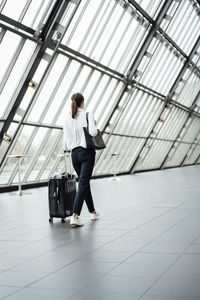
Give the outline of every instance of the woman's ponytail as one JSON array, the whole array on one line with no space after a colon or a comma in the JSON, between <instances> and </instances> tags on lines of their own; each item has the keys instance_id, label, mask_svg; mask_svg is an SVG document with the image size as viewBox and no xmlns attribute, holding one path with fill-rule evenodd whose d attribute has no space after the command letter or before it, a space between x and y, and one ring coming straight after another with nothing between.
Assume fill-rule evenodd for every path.
<instances>
[{"instance_id":1,"label":"woman's ponytail","mask_svg":"<svg viewBox=\"0 0 200 300\"><path fill-rule=\"evenodd\" d=\"M74 94L73 94L71 98L72 102L71 107L72 118L75 119L77 112L78 109L81 105L84 100L84 98L82 94L78 93Z\"/></svg>"},{"instance_id":2,"label":"woman's ponytail","mask_svg":"<svg viewBox=\"0 0 200 300\"><path fill-rule=\"evenodd\" d=\"M77 113L77 104L75 100L72 100L71 109L72 113L72 117L74 120Z\"/></svg>"}]
</instances>

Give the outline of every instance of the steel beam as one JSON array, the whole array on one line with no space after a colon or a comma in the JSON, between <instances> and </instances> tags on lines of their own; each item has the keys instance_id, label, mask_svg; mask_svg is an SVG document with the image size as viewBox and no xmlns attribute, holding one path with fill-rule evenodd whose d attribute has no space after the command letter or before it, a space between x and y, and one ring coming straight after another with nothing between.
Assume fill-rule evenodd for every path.
<instances>
[{"instance_id":1,"label":"steel beam","mask_svg":"<svg viewBox=\"0 0 200 300\"><path fill-rule=\"evenodd\" d=\"M26 40L30 40L39 43L37 44L41 44L42 43L38 40L36 41L35 37L29 36L31 35L25 34L25 33L18 30L14 28L8 26L2 23L0 23L0 28L3 28L4 32L5 30L4 34L2 34L4 33L0 34L4 36L6 32L6 30L7 30L21 36L22 37L28 39ZM1 39L1 35L0 37Z\"/></svg>"},{"instance_id":2,"label":"steel beam","mask_svg":"<svg viewBox=\"0 0 200 300\"><path fill-rule=\"evenodd\" d=\"M130 4L131 3L137 10L138 11L149 21L149 23L153 24L155 22L151 16L138 4L139 3L134 0L128 0Z\"/></svg>"},{"instance_id":3,"label":"steel beam","mask_svg":"<svg viewBox=\"0 0 200 300\"><path fill-rule=\"evenodd\" d=\"M69 52L69 56L71 52L71 54L75 55L75 58L74 56L70 56L74 59L77 60L77 57L82 59L87 62L84 62L79 60L82 63L87 64L88 61L89 62L98 68L105 70L109 76L114 75L116 75L118 80L120 79L124 79L125 75L121 73L102 64L79 52L62 44L59 47L59 49L61 49L65 51ZM68 56L68 53L62 52L62 51L58 50L58 52L60 51L60 53L61 53ZM91 65L90 67L92 67ZM98 70L100 69L96 69Z\"/></svg>"},{"instance_id":4,"label":"steel beam","mask_svg":"<svg viewBox=\"0 0 200 300\"><path fill-rule=\"evenodd\" d=\"M32 35L34 35L35 31L35 30L25 25L23 25L23 24L8 17L0 13L0 20L9 24L15 27L31 34Z\"/></svg>"},{"instance_id":5,"label":"steel beam","mask_svg":"<svg viewBox=\"0 0 200 300\"><path fill-rule=\"evenodd\" d=\"M146 139L146 137L144 136L139 136L129 135L116 133L112 133L113 136L125 137L129 138L142 139ZM150 139L158 141L170 142L174 142L174 140L167 139L163 138L159 138L155 137L157 138L150 138ZM186 144L192 145L191 144L190 142L185 142L187 141L181 143ZM110 134L109 132L105 131L102 133L109 134ZM195 143L199 145L200 145L200 143Z\"/></svg>"}]
</instances>

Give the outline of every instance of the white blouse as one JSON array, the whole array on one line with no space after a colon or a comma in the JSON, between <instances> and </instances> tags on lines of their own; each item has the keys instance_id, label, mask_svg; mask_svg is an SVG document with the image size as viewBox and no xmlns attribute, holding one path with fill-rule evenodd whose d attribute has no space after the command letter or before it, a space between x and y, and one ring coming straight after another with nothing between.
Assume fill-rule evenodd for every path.
<instances>
[{"instance_id":1,"label":"white blouse","mask_svg":"<svg viewBox=\"0 0 200 300\"><path fill-rule=\"evenodd\" d=\"M75 119L72 118L71 113L67 115L63 127L64 132L63 141L63 146L64 150L72 150L77 147L82 146L80 147L86 148L85 136L84 134L83 127L87 127L86 113L83 109L79 108L76 115ZM96 136L97 134L97 130L94 119L94 115L90 112L88 115L89 128L89 132L91 136Z\"/></svg>"}]
</instances>

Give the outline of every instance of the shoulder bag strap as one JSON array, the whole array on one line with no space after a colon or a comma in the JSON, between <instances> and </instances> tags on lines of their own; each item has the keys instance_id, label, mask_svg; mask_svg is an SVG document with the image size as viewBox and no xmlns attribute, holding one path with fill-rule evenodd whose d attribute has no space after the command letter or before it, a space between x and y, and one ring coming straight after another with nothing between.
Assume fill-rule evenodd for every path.
<instances>
[{"instance_id":1,"label":"shoulder bag strap","mask_svg":"<svg viewBox=\"0 0 200 300\"><path fill-rule=\"evenodd\" d=\"M87 126L87 130L89 133L89 123L88 118L89 112L86 112L86 116Z\"/></svg>"}]
</instances>

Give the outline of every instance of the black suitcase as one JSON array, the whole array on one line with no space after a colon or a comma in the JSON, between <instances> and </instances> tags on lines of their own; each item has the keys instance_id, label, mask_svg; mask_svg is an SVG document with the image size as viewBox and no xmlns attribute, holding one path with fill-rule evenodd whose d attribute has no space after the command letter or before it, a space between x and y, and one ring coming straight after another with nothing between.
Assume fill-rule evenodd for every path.
<instances>
[{"instance_id":1,"label":"black suitcase","mask_svg":"<svg viewBox=\"0 0 200 300\"><path fill-rule=\"evenodd\" d=\"M72 215L74 202L76 194L76 177L73 175L66 173L62 173L64 174L59 174L54 176L49 179L48 187L49 207L49 223L53 222L53 218L55 217L57 218L61 218L62 222L65 222L65 218Z\"/></svg>"}]
</instances>

